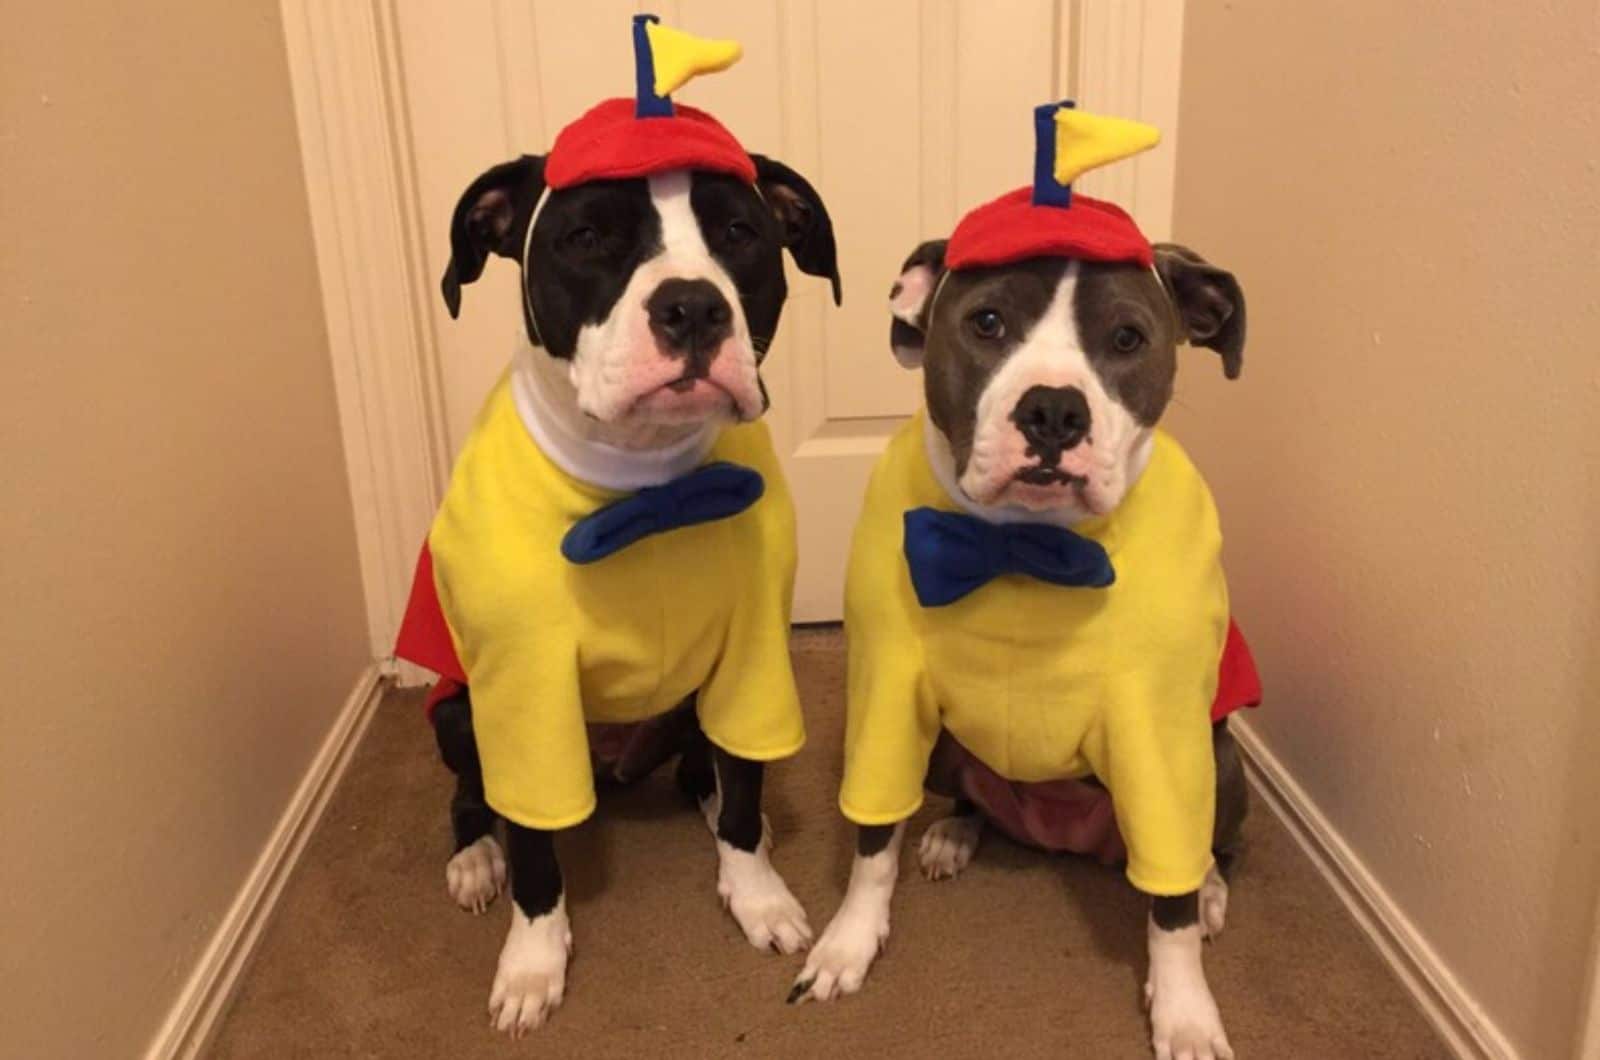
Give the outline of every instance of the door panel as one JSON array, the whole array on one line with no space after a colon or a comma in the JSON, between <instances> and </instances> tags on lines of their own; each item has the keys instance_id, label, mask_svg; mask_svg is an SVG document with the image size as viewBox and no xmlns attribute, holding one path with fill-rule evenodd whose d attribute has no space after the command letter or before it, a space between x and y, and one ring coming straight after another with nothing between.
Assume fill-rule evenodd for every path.
<instances>
[{"instance_id":1,"label":"door panel","mask_svg":"<svg viewBox=\"0 0 1600 1060\"><path fill-rule=\"evenodd\" d=\"M786 98L796 126L790 149L806 160L835 216L846 296L844 306L836 310L815 290L795 307L796 334L784 350L791 392L778 417L787 421L787 466L801 515L801 562L796 594L797 620L839 618L848 545L867 476L885 440L921 402L921 374L902 370L888 350L887 292L904 258L921 240L947 236L962 208L1029 179L1031 162L1029 108L1054 92L1052 0L1013 0L984 6L924 0L864 5L842 0L817 0L812 4L788 4L796 28L785 41L785 56L803 77ZM958 52L971 55L973 34L982 40L989 62L958 61Z\"/></svg>"}]
</instances>

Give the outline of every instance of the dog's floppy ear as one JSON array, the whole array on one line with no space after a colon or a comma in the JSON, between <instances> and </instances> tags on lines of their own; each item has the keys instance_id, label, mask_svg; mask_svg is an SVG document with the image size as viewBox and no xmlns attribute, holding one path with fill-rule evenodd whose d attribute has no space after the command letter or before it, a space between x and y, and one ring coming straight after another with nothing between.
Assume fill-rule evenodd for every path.
<instances>
[{"instance_id":1,"label":"dog's floppy ear","mask_svg":"<svg viewBox=\"0 0 1600 1060\"><path fill-rule=\"evenodd\" d=\"M461 286L477 281L490 253L518 260L534 206L543 188L544 158L526 155L495 166L478 177L465 191L455 207L450 227L451 257L441 281L441 290L451 317L458 317L461 298Z\"/></svg>"},{"instance_id":2,"label":"dog's floppy ear","mask_svg":"<svg viewBox=\"0 0 1600 1060\"><path fill-rule=\"evenodd\" d=\"M757 184L762 196L773 211L778 221L783 242L801 271L810 275L829 278L836 306L842 302L841 280L838 269L836 244L831 221L820 196L808 181L781 162L756 154L751 156L757 171Z\"/></svg>"},{"instance_id":3,"label":"dog's floppy ear","mask_svg":"<svg viewBox=\"0 0 1600 1060\"><path fill-rule=\"evenodd\" d=\"M894 356L904 368L915 368L921 365L926 343L927 318L932 306L932 299L945 270L944 260L947 240L934 240L921 243L904 262L898 277L890 290L890 309L892 317L890 343Z\"/></svg>"},{"instance_id":4,"label":"dog's floppy ear","mask_svg":"<svg viewBox=\"0 0 1600 1060\"><path fill-rule=\"evenodd\" d=\"M1190 344L1209 348L1221 353L1226 378L1235 379L1240 375L1246 330L1246 311L1244 298L1238 281L1231 273L1209 263L1193 250L1178 244L1162 243L1154 246L1156 268L1173 302L1183 331Z\"/></svg>"}]
</instances>

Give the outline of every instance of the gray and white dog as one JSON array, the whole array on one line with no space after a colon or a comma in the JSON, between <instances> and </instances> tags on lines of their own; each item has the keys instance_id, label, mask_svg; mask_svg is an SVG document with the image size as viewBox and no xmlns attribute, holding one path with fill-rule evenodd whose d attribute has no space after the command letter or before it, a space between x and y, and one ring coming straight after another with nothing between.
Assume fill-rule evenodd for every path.
<instances>
[{"instance_id":1,"label":"gray and white dog","mask_svg":"<svg viewBox=\"0 0 1600 1060\"><path fill-rule=\"evenodd\" d=\"M1154 267L1039 257L1001 266L946 271L944 240L915 249L891 291L891 345L902 364L924 368L927 464L944 493L969 514L989 523L1040 522L1067 527L1114 514L1150 464L1158 423L1172 398L1180 342L1216 349L1229 379L1239 375L1245 334L1245 304L1236 278L1182 246L1156 245ZM1202 967L1201 938L1222 930L1228 886L1215 866L1197 892L1153 898L1148 928L1149 972L1146 988L1156 1055L1203 1060L1233 1056ZM790 1000L825 1000L857 991L889 932L890 907L905 823L862 825L846 897L797 978ZM975 805L958 799L953 815L932 825L921 840L920 863L930 879L953 877L972 860L985 822ZM1211 841L1218 867L1227 868L1245 810L1245 782L1223 721L1212 732L1216 769L1216 810Z\"/></svg>"}]
</instances>

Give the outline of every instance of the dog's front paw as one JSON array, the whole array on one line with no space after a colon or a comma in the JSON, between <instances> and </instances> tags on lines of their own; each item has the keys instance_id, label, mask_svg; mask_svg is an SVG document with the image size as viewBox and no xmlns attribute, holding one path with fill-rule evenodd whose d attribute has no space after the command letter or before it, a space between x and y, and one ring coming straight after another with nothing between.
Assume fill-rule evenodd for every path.
<instances>
[{"instance_id":1,"label":"dog's front paw","mask_svg":"<svg viewBox=\"0 0 1600 1060\"><path fill-rule=\"evenodd\" d=\"M824 1001L858 992L872 964L887 941L890 929L888 902L851 902L848 897L809 955L804 967L794 984L788 999L792 1003L809 999Z\"/></svg>"},{"instance_id":2,"label":"dog's front paw","mask_svg":"<svg viewBox=\"0 0 1600 1060\"><path fill-rule=\"evenodd\" d=\"M501 952L489 1002L490 1023L495 1029L517 1039L540 1024L561 1003L564 993L566 967L572 943L572 936L563 897L552 912L530 919L515 907L512 911L512 924Z\"/></svg>"},{"instance_id":3,"label":"dog's front paw","mask_svg":"<svg viewBox=\"0 0 1600 1060\"><path fill-rule=\"evenodd\" d=\"M1208 939L1215 939L1222 933L1225 923L1229 898L1229 886L1215 865L1213 865L1200 889L1198 898L1200 922L1203 936Z\"/></svg>"},{"instance_id":4,"label":"dog's front paw","mask_svg":"<svg viewBox=\"0 0 1600 1060\"><path fill-rule=\"evenodd\" d=\"M803 908L793 895L768 858L764 842L753 852L742 851L719 839L718 893L752 945L763 950L774 948L785 954L797 953L806 948L812 940L812 932Z\"/></svg>"},{"instance_id":5,"label":"dog's front paw","mask_svg":"<svg viewBox=\"0 0 1600 1060\"><path fill-rule=\"evenodd\" d=\"M1203 978L1194 981L1190 977L1162 979L1153 974L1145 989L1152 1027L1152 1044L1157 1060L1233 1060L1234 1054L1224 1030L1216 1004Z\"/></svg>"},{"instance_id":6,"label":"dog's front paw","mask_svg":"<svg viewBox=\"0 0 1600 1060\"><path fill-rule=\"evenodd\" d=\"M982 828L982 819L977 813L946 817L935 822L924 832L919 844L919 860L924 875L930 880L953 879L970 863L977 849Z\"/></svg>"},{"instance_id":7,"label":"dog's front paw","mask_svg":"<svg viewBox=\"0 0 1600 1060\"><path fill-rule=\"evenodd\" d=\"M456 853L448 862L446 868L447 889L452 899L463 910L481 915L503 889L506 881L506 862L500 846L492 836L485 835Z\"/></svg>"},{"instance_id":8,"label":"dog's front paw","mask_svg":"<svg viewBox=\"0 0 1600 1060\"><path fill-rule=\"evenodd\" d=\"M1177 992L1170 990L1153 990L1147 986L1151 1001L1152 1043L1157 1060L1233 1060L1234 1053L1226 1037L1215 1002L1203 987L1199 991Z\"/></svg>"}]
</instances>

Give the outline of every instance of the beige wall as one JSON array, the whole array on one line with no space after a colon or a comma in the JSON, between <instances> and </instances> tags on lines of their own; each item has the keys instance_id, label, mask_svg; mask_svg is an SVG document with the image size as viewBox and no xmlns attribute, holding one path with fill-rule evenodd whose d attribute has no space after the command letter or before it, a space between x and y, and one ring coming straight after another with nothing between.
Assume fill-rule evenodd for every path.
<instances>
[{"instance_id":1,"label":"beige wall","mask_svg":"<svg viewBox=\"0 0 1600 1060\"><path fill-rule=\"evenodd\" d=\"M1224 386L1202 352L1189 355L1177 424L1210 477L1223 509L1236 608L1263 663L1271 700L1253 723L1488 1013L1529 1058L1571 1057L1580 1015L1600 864L1595 816L1600 799L1600 305L1600 46L1592 2L1530 5L1307 4L1192 2L1188 5L1175 230L1178 237L1240 274L1250 303L1250 340L1242 382Z\"/></svg>"},{"instance_id":2,"label":"beige wall","mask_svg":"<svg viewBox=\"0 0 1600 1060\"><path fill-rule=\"evenodd\" d=\"M6 1L0 19L0 366L0 654L8 670L0 714L0 836L0 1052L27 1057L127 1057L143 1050L225 911L367 659L356 550L276 3L46 4Z\"/></svg>"}]
</instances>

